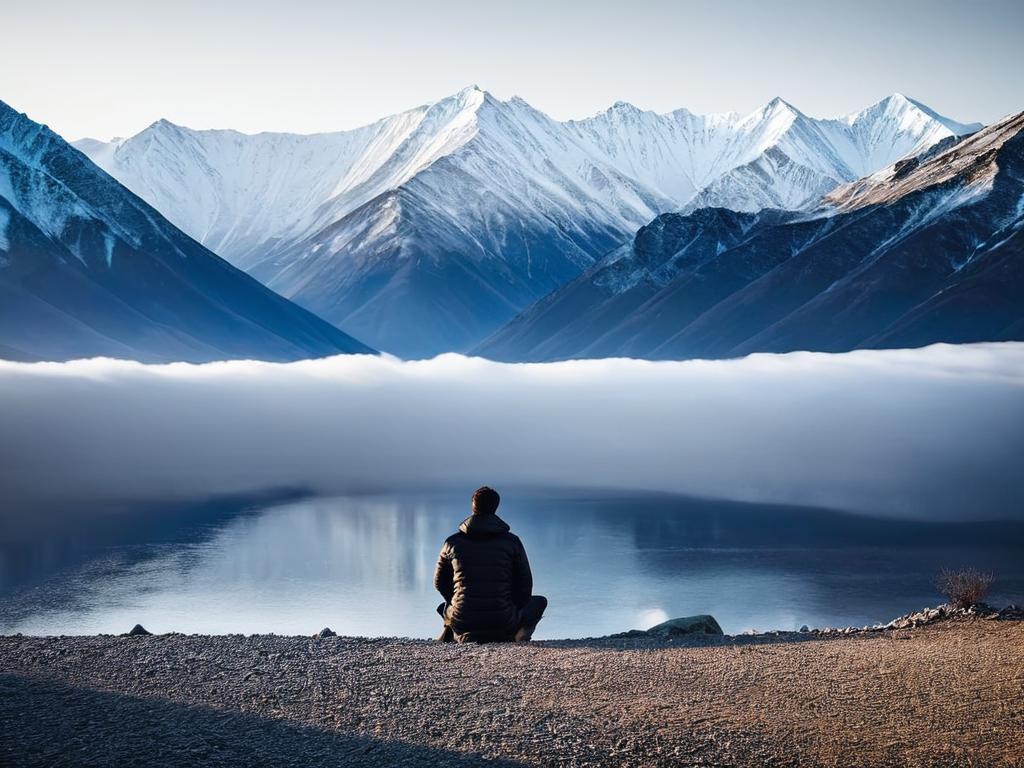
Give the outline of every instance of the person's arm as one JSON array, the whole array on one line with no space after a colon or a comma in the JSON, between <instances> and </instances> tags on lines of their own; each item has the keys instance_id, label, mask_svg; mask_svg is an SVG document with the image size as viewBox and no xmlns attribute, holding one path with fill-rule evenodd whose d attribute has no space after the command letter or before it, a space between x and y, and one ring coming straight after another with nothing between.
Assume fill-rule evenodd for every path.
<instances>
[{"instance_id":1,"label":"person's arm","mask_svg":"<svg viewBox=\"0 0 1024 768\"><path fill-rule=\"evenodd\" d=\"M451 603L454 593L454 582L453 567L451 562L449 546L447 542L442 547L435 570L434 579L434 584L435 588L442 596L446 603Z\"/></svg>"},{"instance_id":2,"label":"person's arm","mask_svg":"<svg viewBox=\"0 0 1024 768\"><path fill-rule=\"evenodd\" d=\"M529 600L532 594L533 584L532 572L526 552L521 540L516 538L517 545L513 565L513 599L517 607L522 608Z\"/></svg>"}]
</instances>

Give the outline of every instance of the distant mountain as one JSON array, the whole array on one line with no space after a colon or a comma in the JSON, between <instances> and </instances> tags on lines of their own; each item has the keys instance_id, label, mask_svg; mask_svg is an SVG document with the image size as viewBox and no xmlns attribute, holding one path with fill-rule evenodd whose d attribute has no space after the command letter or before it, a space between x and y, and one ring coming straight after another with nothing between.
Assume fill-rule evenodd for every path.
<instances>
[{"instance_id":1,"label":"distant mountain","mask_svg":"<svg viewBox=\"0 0 1024 768\"><path fill-rule=\"evenodd\" d=\"M639 231L632 242L528 309L482 343L475 353L502 360L546 360L582 357L627 356L649 358L727 357L762 351L822 350L915 346L932 343L1024 339L1024 116L1021 112L964 139L948 138L926 151L831 192L816 210L805 212L762 211L744 214L717 207L662 215Z\"/></svg>"},{"instance_id":2,"label":"distant mountain","mask_svg":"<svg viewBox=\"0 0 1024 768\"><path fill-rule=\"evenodd\" d=\"M107 143L84 139L78 147L193 237L284 295L378 347L407 357L468 349L529 304L571 280L662 212L719 204L744 212L771 207L800 208L828 191L945 139L978 128L955 123L898 94L848 118L813 120L779 99L748 115L695 115L685 110L660 115L621 103L587 120L558 122L517 98L502 102L473 86L447 98L352 131L306 136L189 130L161 120L134 137Z\"/></svg>"},{"instance_id":3,"label":"distant mountain","mask_svg":"<svg viewBox=\"0 0 1024 768\"><path fill-rule=\"evenodd\" d=\"M101 355L150 361L203 361L230 358L289 360L348 352L371 352L369 348L273 292L195 242L54 133L0 102L0 358L28 360L61 360Z\"/></svg>"}]
</instances>

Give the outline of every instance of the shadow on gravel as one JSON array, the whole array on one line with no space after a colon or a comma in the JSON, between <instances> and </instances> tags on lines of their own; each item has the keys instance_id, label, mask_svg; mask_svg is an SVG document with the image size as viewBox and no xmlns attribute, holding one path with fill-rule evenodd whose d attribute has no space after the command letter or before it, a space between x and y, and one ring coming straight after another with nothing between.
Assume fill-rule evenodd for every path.
<instances>
[{"instance_id":1,"label":"shadow on gravel","mask_svg":"<svg viewBox=\"0 0 1024 768\"><path fill-rule=\"evenodd\" d=\"M40 766L112 766L144 765L148 768L187 766L245 766L273 768L284 766L374 766L476 766L485 761L480 756L407 743L333 732L236 711L228 711L88 689L42 679L0 673L0 767L9 768ZM491 758L485 764L499 768L520 768L525 763Z\"/></svg>"}]
</instances>

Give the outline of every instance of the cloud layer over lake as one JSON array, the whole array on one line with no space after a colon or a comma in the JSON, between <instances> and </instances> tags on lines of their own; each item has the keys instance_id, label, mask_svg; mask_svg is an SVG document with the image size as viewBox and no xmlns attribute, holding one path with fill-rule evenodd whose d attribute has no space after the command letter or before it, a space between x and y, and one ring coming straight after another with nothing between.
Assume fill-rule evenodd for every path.
<instances>
[{"instance_id":1,"label":"cloud layer over lake","mask_svg":"<svg viewBox=\"0 0 1024 768\"><path fill-rule=\"evenodd\" d=\"M404 362L384 357L341 357L287 364L242 361L197 365L151 365L100 359L58 364L0 363L0 488L6 503L158 500L289 487L327 493L454 487L470 490L481 484L658 490L741 500L805 504L912 517L969 519L1024 516L1024 344L983 344L840 354L757 355L733 361L649 362L617 359L514 366L448 354L430 361Z\"/></svg>"}]
</instances>

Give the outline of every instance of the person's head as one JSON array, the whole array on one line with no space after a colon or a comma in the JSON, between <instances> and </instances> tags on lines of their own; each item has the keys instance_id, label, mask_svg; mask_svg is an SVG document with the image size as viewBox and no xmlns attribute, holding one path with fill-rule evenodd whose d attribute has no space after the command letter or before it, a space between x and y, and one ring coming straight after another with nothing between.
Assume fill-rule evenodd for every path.
<instances>
[{"instance_id":1,"label":"person's head","mask_svg":"<svg viewBox=\"0 0 1024 768\"><path fill-rule=\"evenodd\" d=\"M495 514L500 502L500 497L497 491L487 486L483 486L475 491L472 498L472 513L476 515Z\"/></svg>"}]
</instances>

